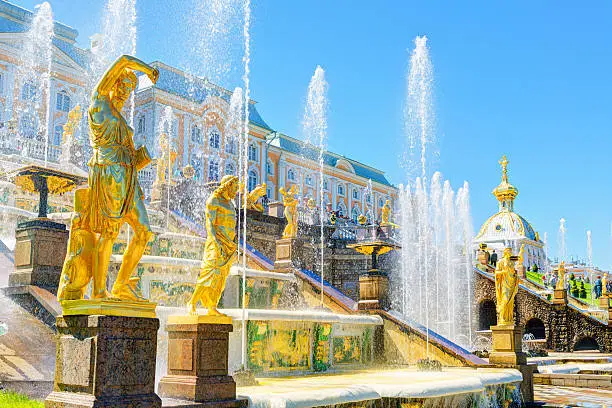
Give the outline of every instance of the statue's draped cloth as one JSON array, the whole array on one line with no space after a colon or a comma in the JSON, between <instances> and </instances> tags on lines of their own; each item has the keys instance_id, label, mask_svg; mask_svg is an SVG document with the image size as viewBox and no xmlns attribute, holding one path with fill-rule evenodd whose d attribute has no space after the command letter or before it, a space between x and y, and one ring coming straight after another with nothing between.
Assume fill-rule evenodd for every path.
<instances>
[{"instance_id":1,"label":"statue's draped cloth","mask_svg":"<svg viewBox=\"0 0 612 408\"><path fill-rule=\"evenodd\" d=\"M138 185L137 170L135 164L135 150L132 138L133 131L120 114L106 116L104 122L96 123L93 119L93 112L89 110L90 140L93 150L93 154L88 164L89 168L90 203L89 222L91 229L98 234L104 232L117 234L122 223L123 218L132 210L137 194L143 195ZM107 101L109 108L115 110L111 103Z\"/></svg>"},{"instance_id":2,"label":"statue's draped cloth","mask_svg":"<svg viewBox=\"0 0 612 408\"><path fill-rule=\"evenodd\" d=\"M222 204L219 199L212 196L207 204L207 209L215 211L218 224L214 225L207 216L207 238L205 244L204 258L202 262L201 269L197 281L197 286L205 287L209 289L203 293L202 303L206 306L212 305L213 308L218 300L207 298L214 296L218 293L222 292L228 275L230 270L237 246L235 242L235 208L233 204Z\"/></svg>"},{"instance_id":3,"label":"statue's draped cloth","mask_svg":"<svg viewBox=\"0 0 612 408\"><path fill-rule=\"evenodd\" d=\"M515 272L513 262L512 262L504 258L498 262L497 270L501 272L495 272L496 297L498 302L497 308L498 314L498 325L514 324L514 303L518 288L518 276Z\"/></svg>"}]
</instances>

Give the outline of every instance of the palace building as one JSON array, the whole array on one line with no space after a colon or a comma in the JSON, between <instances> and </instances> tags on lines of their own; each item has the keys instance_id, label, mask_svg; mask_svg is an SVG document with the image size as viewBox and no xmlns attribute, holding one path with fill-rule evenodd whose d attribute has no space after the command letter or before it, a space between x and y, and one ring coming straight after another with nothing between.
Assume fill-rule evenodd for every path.
<instances>
[{"instance_id":1,"label":"palace building","mask_svg":"<svg viewBox=\"0 0 612 408\"><path fill-rule=\"evenodd\" d=\"M77 31L58 22L54 23L49 92L20 77L24 45L33 16L32 12L0 0L0 162L5 169L33 161L58 163L66 146L62 131L68 119L68 114L78 104L83 106L79 140L83 151L88 149L86 111L92 84L90 62L100 44L100 35L93 36L91 49L81 49L76 45ZM230 116L232 92L162 62L152 62L161 75L154 86L146 76L139 76L139 84L135 93L134 138L136 145L145 144L153 157L160 157L160 134L166 133L170 148L176 156L169 177L182 177L182 171L187 165L193 169L193 182L203 184L218 180L225 174L237 174L241 126ZM269 200L279 200L278 188L297 184L303 202L312 197L317 203L322 190L324 202L354 220L362 213L370 219L378 219L382 207L387 199L394 200L397 190L386 178L382 171L335 153L324 152L324 177L321 189L317 149L274 129L258 113L256 103L249 102L248 180L249 190L265 181ZM142 171L140 177L144 192L149 198L156 175L155 162Z\"/></svg>"},{"instance_id":2,"label":"palace building","mask_svg":"<svg viewBox=\"0 0 612 408\"><path fill-rule=\"evenodd\" d=\"M523 263L526 268L536 265L540 268L544 268L546 264L546 256L543 243L538 234L527 220L514 211L514 202L519 193L518 189L509 182L507 168L509 162L505 156L499 161L502 168L502 181L492 192L498 201L498 212L485 221L474 240L475 250L482 244L486 244L489 251L495 250L501 260L504 247L510 247L516 256L524 243L525 246Z\"/></svg>"}]
</instances>

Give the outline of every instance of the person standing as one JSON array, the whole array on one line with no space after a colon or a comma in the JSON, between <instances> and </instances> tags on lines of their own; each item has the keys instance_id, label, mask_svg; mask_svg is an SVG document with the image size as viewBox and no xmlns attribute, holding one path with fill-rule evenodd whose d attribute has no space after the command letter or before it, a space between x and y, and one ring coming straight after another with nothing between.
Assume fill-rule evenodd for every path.
<instances>
[{"instance_id":1,"label":"person standing","mask_svg":"<svg viewBox=\"0 0 612 408\"><path fill-rule=\"evenodd\" d=\"M601 276L597 276L597 278L594 285L595 298L598 299L600 296L601 298L602 290L602 283Z\"/></svg>"},{"instance_id":2,"label":"person standing","mask_svg":"<svg viewBox=\"0 0 612 408\"><path fill-rule=\"evenodd\" d=\"M492 250L492 252L490 256L490 264L495 267L496 267L498 258L497 252L496 254L495 250Z\"/></svg>"}]
</instances>

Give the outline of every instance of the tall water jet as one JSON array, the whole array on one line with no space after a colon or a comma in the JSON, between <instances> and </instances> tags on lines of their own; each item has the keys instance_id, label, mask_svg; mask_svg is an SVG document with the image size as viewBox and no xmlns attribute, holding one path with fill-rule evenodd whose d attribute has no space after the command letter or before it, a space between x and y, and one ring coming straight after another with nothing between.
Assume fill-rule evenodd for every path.
<instances>
[{"instance_id":1,"label":"tall water jet","mask_svg":"<svg viewBox=\"0 0 612 408\"><path fill-rule=\"evenodd\" d=\"M324 189L324 153L326 149L327 125L327 111L328 107L327 92L328 85L325 79L325 71L319 66L317 66L308 87L308 93L302 125L305 143L316 144L318 152L318 171L319 175L318 182L318 199L320 232L319 253L320 251L319 267L321 290L321 307L323 307L324 301L324 222L325 218Z\"/></svg>"},{"instance_id":2,"label":"tall water jet","mask_svg":"<svg viewBox=\"0 0 612 408\"><path fill-rule=\"evenodd\" d=\"M46 165L49 158L51 93L51 70L53 47L52 41L54 27L52 10L48 1L37 6L30 28L25 37L22 54L22 63L17 70L17 84L19 91L15 93L15 104L19 116L19 131L21 138L15 145L24 157L43 159Z\"/></svg>"},{"instance_id":3,"label":"tall water jet","mask_svg":"<svg viewBox=\"0 0 612 408\"><path fill-rule=\"evenodd\" d=\"M435 143L434 126L435 128L433 101L433 66L430 59L426 35L415 39L415 47L410 58L410 67L407 79L407 98L404 115L405 125L405 131L408 137L408 149L404 163L409 174L419 174L423 178L427 177L427 162L432 153L427 151ZM420 164L417 169L416 163Z\"/></svg>"},{"instance_id":4,"label":"tall water jet","mask_svg":"<svg viewBox=\"0 0 612 408\"><path fill-rule=\"evenodd\" d=\"M567 260L566 259L566 244L565 246L566 240L566 229L565 225L566 221L564 218L561 218L558 233L558 248L559 262Z\"/></svg>"},{"instance_id":5,"label":"tall water jet","mask_svg":"<svg viewBox=\"0 0 612 408\"><path fill-rule=\"evenodd\" d=\"M593 266L592 257L592 235L590 230L586 230L587 244L587 265L589 268Z\"/></svg>"}]
</instances>

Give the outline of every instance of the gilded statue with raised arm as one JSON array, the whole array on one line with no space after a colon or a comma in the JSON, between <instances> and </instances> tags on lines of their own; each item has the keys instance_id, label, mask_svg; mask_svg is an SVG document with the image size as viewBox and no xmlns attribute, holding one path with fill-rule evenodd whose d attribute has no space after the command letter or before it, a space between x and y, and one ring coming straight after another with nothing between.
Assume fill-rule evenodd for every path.
<instances>
[{"instance_id":1,"label":"gilded statue with raised arm","mask_svg":"<svg viewBox=\"0 0 612 408\"><path fill-rule=\"evenodd\" d=\"M197 303L201 302L203 307L208 308L208 316L222 315L216 308L223 292L237 249L236 238L236 209L233 201L240 187L239 179L235 176L227 175L222 178L219 186L213 192L207 200L205 209L207 234L204 257L194 292L188 303L189 314L196 314Z\"/></svg>"},{"instance_id":2,"label":"gilded statue with raised arm","mask_svg":"<svg viewBox=\"0 0 612 408\"><path fill-rule=\"evenodd\" d=\"M558 270L557 281L555 289L560 290L565 290L565 276L566 272L565 265L565 261L561 261L559 265Z\"/></svg>"},{"instance_id":3,"label":"gilded statue with raised arm","mask_svg":"<svg viewBox=\"0 0 612 408\"><path fill-rule=\"evenodd\" d=\"M134 281L131 276L141 258L152 233L143 199L143 194L138 182L138 171L151 162L145 147L135 148L133 140L133 130L121 113L125 103L138 84L135 71L144 72L154 84L159 75L157 70L133 56L123 55L105 72L93 92L88 113L89 133L93 154L89 162L89 190L83 200L87 202L86 207L75 201L75 206L82 209L75 226L81 236L84 229L92 234L90 248L71 255L90 254L91 259L84 262L73 262L67 270L83 268L78 265L91 265L91 271L78 271L64 276L70 280L70 276L78 276L90 273L93 280L92 299L142 300L136 292ZM123 255L123 260L110 294L106 289L107 274L113 245L124 222L128 223L134 232L131 240ZM63 283L75 293L76 288L69 282ZM70 242L76 238L71 230ZM86 279L76 279L80 283ZM79 238L79 242L86 242Z\"/></svg>"},{"instance_id":4,"label":"gilded statue with raised arm","mask_svg":"<svg viewBox=\"0 0 612 408\"><path fill-rule=\"evenodd\" d=\"M519 279L515 269L515 261L511 259L512 255L512 248L505 248L503 254L502 258L497 264L495 272L495 282L497 306L497 326L514 325L514 308L515 298L518 291Z\"/></svg>"},{"instance_id":5,"label":"gilded statue with raised arm","mask_svg":"<svg viewBox=\"0 0 612 408\"><path fill-rule=\"evenodd\" d=\"M282 239L293 238L297 236L298 224L297 210L298 200L295 196L296 196L297 192L297 185L293 184L288 191L281 187L279 191L283 197L284 211L284 215L286 219L287 223L283 232Z\"/></svg>"}]
</instances>

